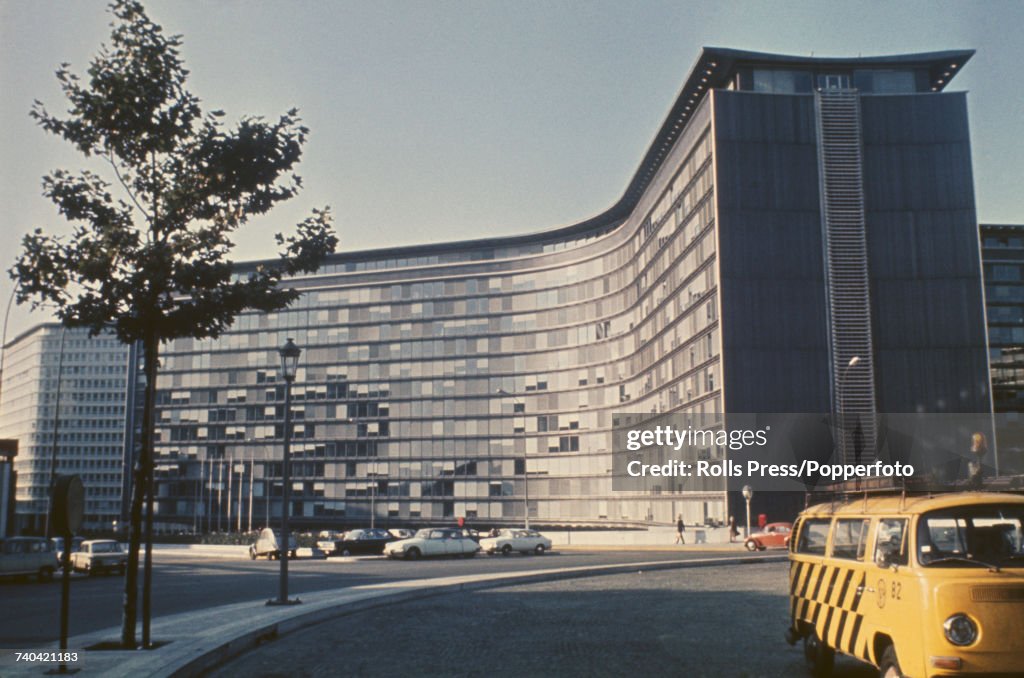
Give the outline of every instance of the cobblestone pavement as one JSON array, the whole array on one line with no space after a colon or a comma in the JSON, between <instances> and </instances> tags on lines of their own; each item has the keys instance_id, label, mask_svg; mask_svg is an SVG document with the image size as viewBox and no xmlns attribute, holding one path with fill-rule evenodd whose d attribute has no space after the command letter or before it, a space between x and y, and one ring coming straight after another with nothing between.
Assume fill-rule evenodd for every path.
<instances>
[{"instance_id":1,"label":"cobblestone pavement","mask_svg":"<svg viewBox=\"0 0 1024 678\"><path fill-rule=\"evenodd\" d=\"M782 638L787 621L786 563L685 569L586 578L444 595L353 614L281 638L249 653L209 675L221 678L244 676L295 678L306 676L513 676L536 675L573 676L797 677L805 675L800 647L789 647ZM865 678L876 675L868 666L849 660L837 662L836 678Z\"/></svg>"}]
</instances>

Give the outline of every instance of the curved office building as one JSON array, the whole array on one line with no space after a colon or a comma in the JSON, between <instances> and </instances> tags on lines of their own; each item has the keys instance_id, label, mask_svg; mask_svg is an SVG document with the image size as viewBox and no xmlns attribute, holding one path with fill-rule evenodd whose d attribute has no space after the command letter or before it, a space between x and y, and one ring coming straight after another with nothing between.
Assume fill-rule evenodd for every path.
<instances>
[{"instance_id":1,"label":"curved office building","mask_svg":"<svg viewBox=\"0 0 1024 678\"><path fill-rule=\"evenodd\" d=\"M721 478L638 493L612 490L612 413L828 412L833 408L835 371L855 350L866 367L849 377L849 406L889 411L979 411L989 399L977 244L964 95L940 93L970 51L858 59L810 59L706 48L620 200L603 214L567 228L524 236L335 254L318 273L292 280L303 296L286 312L245 314L218 340L178 340L164 349L158 387L158 511L163 520L215 529L261 525L280 514L284 387L276 349L290 336L303 350L293 394L293 517L306 527L367 524L371 510L379 526L465 519L480 526L522 522L527 504L531 521L544 525L671 521L681 512L689 523L727 517L729 489ZM835 222L830 184L821 178L837 174L854 187L859 220ZM862 148L863 157L836 167L826 145L847 143ZM903 330L905 308L930 307L925 327ZM844 256L862 264L851 280L840 276ZM837 115L853 140L828 132ZM952 323L960 330L939 340L930 332ZM860 233L859 246L838 235L843 228ZM849 309L836 289L856 290ZM927 257L914 237L930 240Z\"/></svg>"}]
</instances>

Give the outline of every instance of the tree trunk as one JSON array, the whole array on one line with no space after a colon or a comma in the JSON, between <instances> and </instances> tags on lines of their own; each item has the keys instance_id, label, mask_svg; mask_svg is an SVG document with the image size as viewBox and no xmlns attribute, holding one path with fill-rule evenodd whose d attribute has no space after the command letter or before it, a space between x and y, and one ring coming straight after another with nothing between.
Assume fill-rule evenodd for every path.
<instances>
[{"instance_id":1,"label":"tree trunk","mask_svg":"<svg viewBox=\"0 0 1024 678\"><path fill-rule=\"evenodd\" d=\"M135 636L137 621L138 576L139 554L142 532L142 507L152 473L153 461L152 457L153 417L155 406L156 375L158 343L155 333L151 332L143 340L145 386L143 419L141 429L141 443L138 457L134 463L133 474L128 559L123 600L122 634L121 641L125 649L136 648ZM151 550L152 532L152 500L148 504L150 516L147 520L147 552ZM149 576L147 576L143 615L148 617L148 592ZM144 624L148 631L148 620L144 620ZM152 566L147 562L147 570Z\"/></svg>"}]
</instances>

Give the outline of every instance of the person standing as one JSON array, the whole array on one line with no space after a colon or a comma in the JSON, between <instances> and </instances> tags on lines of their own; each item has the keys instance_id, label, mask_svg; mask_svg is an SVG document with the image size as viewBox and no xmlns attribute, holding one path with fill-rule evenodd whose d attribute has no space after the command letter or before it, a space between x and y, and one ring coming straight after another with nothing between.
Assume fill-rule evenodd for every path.
<instances>
[{"instance_id":1,"label":"person standing","mask_svg":"<svg viewBox=\"0 0 1024 678\"><path fill-rule=\"evenodd\" d=\"M970 460L968 463L968 483L971 488L980 490L983 486L984 472L982 463L987 451L987 441L985 435L979 432L972 434L972 443L970 451Z\"/></svg>"},{"instance_id":2,"label":"person standing","mask_svg":"<svg viewBox=\"0 0 1024 678\"><path fill-rule=\"evenodd\" d=\"M684 534L685 530L685 526L682 515L680 513L677 519L677 537L675 543L685 545L685 538Z\"/></svg>"},{"instance_id":3,"label":"person standing","mask_svg":"<svg viewBox=\"0 0 1024 678\"><path fill-rule=\"evenodd\" d=\"M735 538L739 536L739 532L734 516L729 516L729 522L728 526L729 532L729 537L730 543L734 543Z\"/></svg>"}]
</instances>

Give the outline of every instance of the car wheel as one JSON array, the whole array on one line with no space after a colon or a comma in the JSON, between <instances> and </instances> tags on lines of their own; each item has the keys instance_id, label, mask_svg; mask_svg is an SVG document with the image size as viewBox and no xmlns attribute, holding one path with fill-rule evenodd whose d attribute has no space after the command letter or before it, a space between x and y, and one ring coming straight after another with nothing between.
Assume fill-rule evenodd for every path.
<instances>
[{"instance_id":1,"label":"car wheel","mask_svg":"<svg viewBox=\"0 0 1024 678\"><path fill-rule=\"evenodd\" d=\"M503 556L507 556L511 554L512 550L512 547L508 544L506 544L501 547L501 553Z\"/></svg>"},{"instance_id":2,"label":"car wheel","mask_svg":"<svg viewBox=\"0 0 1024 678\"><path fill-rule=\"evenodd\" d=\"M279 558L279 554L272 552L268 554L268 560L278 560Z\"/></svg>"},{"instance_id":3,"label":"car wheel","mask_svg":"<svg viewBox=\"0 0 1024 678\"><path fill-rule=\"evenodd\" d=\"M758 544L755 540L751 539L745 542L745 546L747 550L753 552L759 550Z\"/></svg>"},{"instance_id":4,"label":"car wheel","mask_svg":"<svg viewBox=\"0 0 1024 678\"><path fill-rule=\"evenodd\" d=\"M409 560L417 560L422 556L421 551L417 548L410 548L407 552L406 550L405 558Z\"/></svg>"},{"instance_id":5,"label":"car wheel","mask_svg":"<svg viewBox=\"0 0 1024 678\"><path fill-rule=\"evenodd\" d=\"M534 553L539 556L544 555L546 550L544 545L543 544L539 544L534 548Z\"/></svg>"},{"instance_id":6,"label":"car wheel","mask_svg":"<svg viewBox=\"0 0 1024 678\"><path fill-rule=\"evenodd\" d=\"M251 560L255 560L257 556L255 551L252 547L249 551L249 556Z\"/></svg>"},{"instance_id":7,"label":"car wheel","mask_svg":"<svg viewBox=\"0 0 1024 678\"><path fill-rule=\"evenodd\" d=\"M823 644L813 628L804 638L804 655L807 669L814 678L827 678L831 676L834 664L834 650Z\"/></svg>"},{"instance_id":8,"label":"car wheel","mask_svg":"<svg viewBox=\"0 0 1024 678\"><path fill-rule=\"evenodd\" d=\"M340 555L344 557L348 557L352 555L350 550L346 548L344 549L343 549Z\"/></svg>"},{"instance_id":9,"label":"car wheel","mask_svg":"<svg viewBox=\"0 0 1024 678\"><path fill-rule=\"evenodd\" d=\"M297 551L293 550L289 552L288 557L291 559L296 559L297 557Z\"/></svg>"},{"instance_id":10,"label":"car wheel","mask_svg":"<svg viewBox=\"0 0 1024 678\"><path fill-rule=\"evenodd\" d=\"M49 567L44 567L39 570L38 574L38 578L39 582L45 582L52 581L54 574L54 569Z\"/></svg>"},{"instance_id":11,"label":"car wheel","mask_svg":"<svg viewBox=\"0 0 1024 678\"><path fill-rule=\"evenodd\" d=\"M126 574L126 565L123 564L118 567L118 573L121 577L122 576Z\"/></svg>"},{"instance_id":12,"label":"car wheel","mask_svg":"<svg viewBox=\"0 0 1024 678\"><path fill-rule=\"evenodd\" d=\"M879 672L880 678L902 678L903 674L899 664L895 649L893 645L889 645L884 652L879 667Z\"/></svg>"},{"instance_id":13,"label":"car wheel","mask_svg":"<svg viewBox=\"0 0 1024 678\"><path fill-rule=\"evenodd\" d=\"M85 568L85 573L89 576L93 576L94 572L91 563L86 563Z\"/></svg>"}]
</instances>

